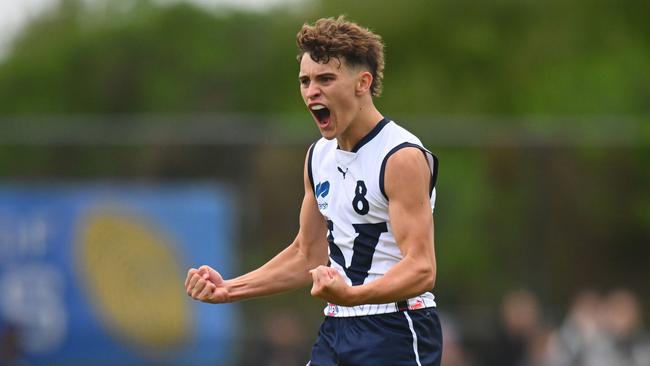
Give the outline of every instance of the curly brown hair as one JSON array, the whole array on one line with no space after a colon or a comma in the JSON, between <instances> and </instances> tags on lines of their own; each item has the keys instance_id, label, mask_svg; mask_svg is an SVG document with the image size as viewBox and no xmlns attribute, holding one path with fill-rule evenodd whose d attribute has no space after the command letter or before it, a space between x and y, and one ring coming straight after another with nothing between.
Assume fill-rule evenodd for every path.
<instances>
[{"instance_id":1,"label":"curly brown hair","mask_svg":"<svg viewBox=\"0 0 650 366\"><path fill-rule=\"evenodd\" d=\"M349 65L366 67L373 77L370 91L373 96L381 95L384 66L384 45L380 36L367 29L347 20L342 15L337 18L323 18L316 21L314 25L304 24L298 33L296 39L300 52L297 56L299 63L306 52L315 62L326 63L332 58L338 58L343 57Z\"/></svg>"}]
</instances>

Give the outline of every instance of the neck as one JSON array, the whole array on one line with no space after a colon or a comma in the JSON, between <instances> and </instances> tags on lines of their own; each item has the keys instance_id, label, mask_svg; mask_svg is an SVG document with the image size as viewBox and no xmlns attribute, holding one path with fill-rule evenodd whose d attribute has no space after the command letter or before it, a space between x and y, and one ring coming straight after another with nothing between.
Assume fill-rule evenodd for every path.
<instances>
[{"instance_id":1,"label":"neck","mask_svg":"<svg viewBox=\"0 0 650 366\"><path fill-rule=\"evenodd\" d=\"M377 110L375 106L371 104L369 107L361 107L357 115L352 121L344 133L337 137L337 141L338 145L341 150L350 151L355 147L360 140L364 137L383 119L383 115Z\"/></svg>"}]
</instances>

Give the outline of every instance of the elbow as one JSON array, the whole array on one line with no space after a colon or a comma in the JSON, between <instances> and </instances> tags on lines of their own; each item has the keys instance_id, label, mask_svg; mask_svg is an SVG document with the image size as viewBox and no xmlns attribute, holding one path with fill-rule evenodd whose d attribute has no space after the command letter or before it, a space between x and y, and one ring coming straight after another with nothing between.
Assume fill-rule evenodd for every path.
<instances>
[{"instance_id":1,"label":"elbow","mask_svg":"<svg viewBox=\"0 0 650 366\"><path fill-rule=\"evenodd\" d=\"M423 292L430 291L434 288L436 279L436 274L434 269L430 268L423 272L422 291Z\"/></svg>"},{"instance_id":2,"label":"elbow","mask_svg":"<svg viewBox=\"0 0 650 366\"><path fill-rule=\"evenodd\" d=\"M435 287L437 271L437 267L434 259L430 264L429 269L430 269L428 275L428 289L429 291L433 289Z\"/></svg>"},{"instance_id":3,"label":"elbow","mask_svg":"<svg viewBox=\"0 0 650 366\"><path fill-rule=\"evenodd\" d=\"M422 266L419 271L420 273L420 288L421 292L431 291L434 288L436 280L436 266L428 263Z\"/></svg>"},{"instance_id":4,"label":"elbow","mask_svg":"<svg viewBox=\"0 0 650 366\"><path fill-rule=\"evenodd\" d=\"M326 254L325 256L321 256L314 258L314 262L315 264L314 268L322 265L323 266L329 266L329 258Z\"/></svg>"},{"instance_id":5,"label":"elbow","mask_svg":"<svg viewBox=\"0 0 650 366\"><path fill-rule=\"evenodd\" d=\"M312 264L313 268L322 265L327 266L329 262L329 257L328 253L327 246L323 246L319 245L321 243L314 243L311 245L311 249L308 258L308 262Z\"/></svg>"},{"instance_id":6,"label":"elbow","mask_svg":"<svg viewBox=\"0 0 650 366\"><path fill-rule=\"evenodd\" d=\"M328 258L327 246L323 246L316 242L307 243L301 242L293 242L300 254L308 264L310 269L318 267L320 265L327 265L329 257Z\"/></svg>"}]
</instances>

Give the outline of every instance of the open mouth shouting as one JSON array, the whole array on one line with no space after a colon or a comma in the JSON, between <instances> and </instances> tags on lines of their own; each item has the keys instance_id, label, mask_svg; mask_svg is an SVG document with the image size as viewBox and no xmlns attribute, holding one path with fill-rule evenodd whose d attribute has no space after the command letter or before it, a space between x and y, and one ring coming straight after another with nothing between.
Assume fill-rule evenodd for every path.
<instances>
[{"instance_id":1,"label":"open mouth shouting","mask_svg":"<svg viewBox=\"0 0 650 366\"><path fill-rule=\"evenodd\" d=\"M320 128L326 128L329 124L331 120L330 110L323 104L316 103L310 105L309 108L317 122Z\"/></svg>"}]
</instances>

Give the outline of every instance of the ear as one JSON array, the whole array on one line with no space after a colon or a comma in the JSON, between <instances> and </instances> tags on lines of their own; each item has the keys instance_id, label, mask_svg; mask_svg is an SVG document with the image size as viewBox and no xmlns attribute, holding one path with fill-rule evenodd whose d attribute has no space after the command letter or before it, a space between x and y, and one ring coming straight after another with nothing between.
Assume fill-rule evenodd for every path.
<instances>
[{"instance_id":1,"label":"ear","mask_svg":"<svg viewBox=\"0 0 650 366\"><path fill-rule=\"evenodd\" d=\"M355 89L355 91L357 95L361 95L367 93L370 89L373 81L373 77L371 73L367 71L362 71L364 72L359 73Z\"/></svg>"}]
</instances>

